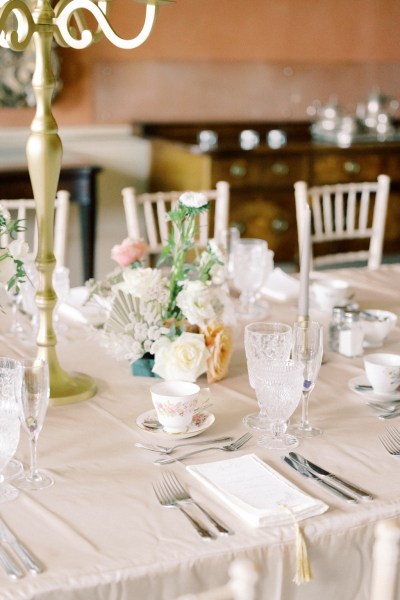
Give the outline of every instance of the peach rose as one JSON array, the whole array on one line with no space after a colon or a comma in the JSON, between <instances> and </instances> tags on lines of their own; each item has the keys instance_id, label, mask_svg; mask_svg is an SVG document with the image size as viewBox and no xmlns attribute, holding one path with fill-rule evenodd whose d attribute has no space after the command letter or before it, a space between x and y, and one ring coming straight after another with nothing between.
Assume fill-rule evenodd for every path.
<instances>
[{"instance_id":1,"label":"peach rose","mask_svg":"<svg viewBox=\"0 0 400 600\"><path fill-rule=\"evenodd\" d=\"M135 241L130 238L124 239L120 245L114 245L111 250L111 257L119 266L123 267L127 267L134 263L142 258L146 251L148 247L146 243L142 241Z\"/></svg>"},{"instance_id":2,"label":"peach rose","mask_svg":"<svg viewBox=\"0 0 400 600\"><path fill-rule=\"evenodd\" d=\"M209 351L210 355L207 362L207 380L209 384L213 383L220 380L226 376L233 350L233 337L230 329L221 323L212 323L202 332L205 338L206 346Z\"/></svg>"}]
</instances>

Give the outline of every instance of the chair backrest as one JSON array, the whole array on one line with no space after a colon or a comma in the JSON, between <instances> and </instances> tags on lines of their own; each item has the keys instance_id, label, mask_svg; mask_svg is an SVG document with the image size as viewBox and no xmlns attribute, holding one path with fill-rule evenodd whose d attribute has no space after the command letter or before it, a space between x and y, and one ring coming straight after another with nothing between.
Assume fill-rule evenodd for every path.
<instances>
[{"instance_id":1,"label":"chair backrest","mask_svg":"<svg viewBox=\"0 0 400 600\"><path fill-rule=\"evenodd\" d=\"M376 182L349 183L308 187L306 182L300 181L294 184L295 196L297 225L300 255L302 246L302 234L305 205L309 203L312 216L312 226L311 241L314 254L316 245L321 244L320 248L328 248L324 255L313 257L313 267L337 267L343 264L361 261L366 261L369 269L376 269L381 265L387 207L390 184L390 178L386 175L379 175ZM365 250L354 249L350 252L336 252L328 246L332 243L345 240L369 240L369 247Z\"/></svg>"},{"instance_id":2,"label":"chair backrest","mask_svg":"<svg viewBox=\"0 0 400 600\"><path fill-rule=\"evenodd\" d=\"M17 239L28 242L30 246L30 255L35 259L38 246L38 232L36 218L36 204L34 199L0 199L0 204L11 213L12 218L25 220L26 229L17 233ZM54 233L54 244L53 248L57 266L65 266L66 260L66 256L68 225L69 213L70 193L65 190L58 190L55 202ZM4 246L10 242L7 235L3 235L1 239L1 245Z\"/></svg>"},{"instance_id":3,"label":"chair backrest","mask_svg":"<svg viewBox=\"0 0 400 600\"><path fill-rule=\"evenodd\" d=\"M246 559L236 559L229 567L229 580L225 585L197 594L188 594L180 597L176 600L256 600L257 596L257 586L259 578L259 573L254 563Z\"/></svg>"},{"instance_id":4,"label":"chair backrest","mask_svg":"<svg viewBox=\"0 0 400 600\"><path fill-rule=\"evenodd\" d=\"M128 236L134 240L143 239L149 244L149 253L153 255L160 253L168 238L170 224L166 221L166 213L173 208L177 203L182 191L171 191L137 194L133 187L127 187L122 190L123 200ZM219 244L222 240L223 233L228 227L228 222L230 189L228 182L220 181L213 190L201 190L210 203L210 210L200 214L199 219L198 236L195 241L201 246L205 246L210 238L214 238ZM215 225L211 231L211 221L213 215Z\"/></svg>"},{"instance_id":5,"label":"chair backrest","mask_svg":"<svg viewBox=\"0 0 400 600\"><path fill-rule=\"evenodd\" d=\"M398 521L391 519L378 522L375 528L375 540L373 550L372 574L371 581L370 600L398 600L399 563L400 549L400 525Z\"/></svg>"}]
</instances>

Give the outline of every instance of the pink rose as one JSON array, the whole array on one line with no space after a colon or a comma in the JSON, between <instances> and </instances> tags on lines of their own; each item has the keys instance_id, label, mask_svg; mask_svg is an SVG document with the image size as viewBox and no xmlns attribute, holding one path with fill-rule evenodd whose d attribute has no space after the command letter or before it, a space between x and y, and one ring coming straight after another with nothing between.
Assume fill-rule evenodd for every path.
<instances>
[{"instance_id":1,"label":"pink rose","mask_svg":"<svg viewBox=\"0 0 400 600\"><path fill-rule=\"evenodd\" d=\"M127 267L137 261L141 259L147 250L148 246L145 242L141 241L135 241L130 238L125 238L120 245L116 245L112 247L111 252L111 257L119 266L123 267Z\"/></svg>"}]
</instances>

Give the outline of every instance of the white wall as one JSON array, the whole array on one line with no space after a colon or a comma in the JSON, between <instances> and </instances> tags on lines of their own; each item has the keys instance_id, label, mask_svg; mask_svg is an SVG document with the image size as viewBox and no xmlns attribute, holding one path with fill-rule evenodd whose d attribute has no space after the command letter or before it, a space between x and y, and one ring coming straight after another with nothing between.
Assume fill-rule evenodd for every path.
<instances>
[{"instance_id":1,"label":"white wall","mask_svg":"<svg viewBox=\"0 0 400 600\"><path fill-rule=\"evenodd\" d=\"M121 126L95 126L62 128L59 132L63 145L63 165L82 163L100 166L102 170L97 179L98 203L98 211L95 276L100 279L116 265L109 258L112 245L120 242L127 235L121 197L121 189L126 186L134 186L140 191L145 191L148 181L150 158L150 143L132 135L131 127L127 125ZM29 131L23 128L0 129L0 164L5 167L15 165L26 165L25 146ZM71 270L71 285L81 285L83 280L81 264L80 227L78 209L75 203L71 206L71 213L69 229L68 264Z\"/></svg>"}]
</instances>

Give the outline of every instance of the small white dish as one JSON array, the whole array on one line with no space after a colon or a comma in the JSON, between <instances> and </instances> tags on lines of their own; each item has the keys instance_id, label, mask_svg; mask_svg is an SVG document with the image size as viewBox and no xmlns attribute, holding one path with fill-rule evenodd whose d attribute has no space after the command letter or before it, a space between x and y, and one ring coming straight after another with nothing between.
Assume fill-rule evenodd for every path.
<instances>
[{"instance_id":1,"label":"small white dish","mask_svg":"<svg viewBox=\"0 0 400 600\"><path fill-rule=\"evenodd\" d=\"M383 345L387 337L394 328L397 322L397 315L391 311L372 309L364 309L361 313L361 322L364 333L364 347L369 348L377 348Z\"/></svg>"},{"instance_id":2,"label":"small white dish","mask_svg":"<svg viewBox=\"0 0 400 600\"><path fill-rule=\"evenodd\" d=\"M395 392L384 394L379 394L371 390L367 389L363 390L358 388L357 386L364 385L370 385L368 380L365 375L360 375L362 376L355 377L348 381L348 385L350 389L367 400L395 400L400 399L400 391L399 387Z\"/></svg>"},{"instance_id":3,"label":"small white dish","mask_svg":"<svg viewBox=\"0 0 400 600\"><path fill-rule=\"evenodd\" d=\"M139 428L155 436L166 439L171 439L172 436L175 439L183 439L195 436L206 430L214 423L215 419L214 414L207 411L195 414L187 431L179 433L167 433L162 428L150 430L144 426L144 420L157 420L157 412L153 409L141 414L137 417L136 422Z\"/></svg>"}]
</instances>

